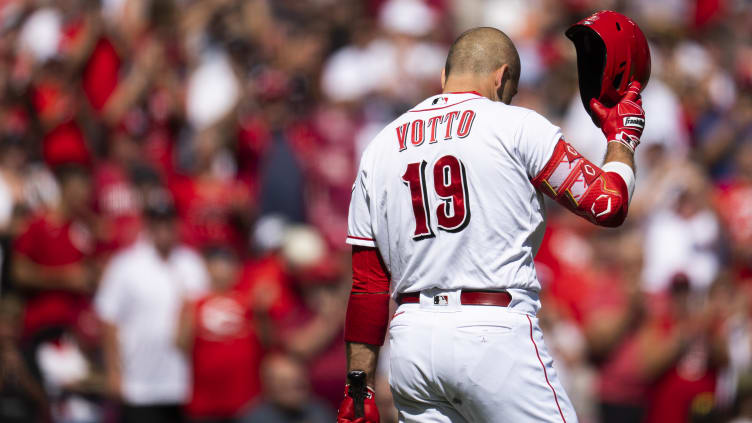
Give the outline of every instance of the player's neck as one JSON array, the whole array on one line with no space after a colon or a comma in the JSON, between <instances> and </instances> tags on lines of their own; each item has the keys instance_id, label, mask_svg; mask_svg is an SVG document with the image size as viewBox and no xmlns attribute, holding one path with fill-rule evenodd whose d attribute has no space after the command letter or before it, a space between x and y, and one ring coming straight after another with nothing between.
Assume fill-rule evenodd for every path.
<instances>
[{"instance_id":1,"label":"player's neck","mask_svg":"<svg viewBox=\"0 0 752 423\"><path fill-rule=\"evenodd\" d=\"M494 100L494 91L493 86L487 86L480 78L475 75L453 75L452 77L448 78L443 88L442 93L474 92L479 94L484 97Z\"/></svg>"}]
</instances>

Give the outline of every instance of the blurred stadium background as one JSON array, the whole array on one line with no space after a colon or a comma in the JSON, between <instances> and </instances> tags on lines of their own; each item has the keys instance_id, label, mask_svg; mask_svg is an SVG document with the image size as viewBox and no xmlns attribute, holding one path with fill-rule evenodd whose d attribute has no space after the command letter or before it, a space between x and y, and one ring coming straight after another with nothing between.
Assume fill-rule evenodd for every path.
<instances>
[{"instance_id":1,"label":"blurred stadium background","mask_svg":"<svg viewBox=\"0 0 752 423\"><path fill-rule=\"evenodd\" d=\"M536 261L544 290L541 317L549 346L582 422L752 422L752 3L748 0L77 0L3 0L0 11L0 422L331 422L342 393L345 366L342 327L349 286L349 252L344 243L347 208L359 154L378 129L416 103L439 90L439 76L449 44L463 29L486 24L506 31L517 44L522 60L521 87L513 103L534 109L563 127L565 137L594 162L601 161L606 144L583 110L577 90L574 48L562 34L567 27L597 9L614 9L639 22L652 46L653 74L643 97L648 122L638 154L638 189L625 225L617 230L597 230L551 204L547 236ZM395 422L383 370L378 388L384 422Z\"/></svg>"}]
</instances>

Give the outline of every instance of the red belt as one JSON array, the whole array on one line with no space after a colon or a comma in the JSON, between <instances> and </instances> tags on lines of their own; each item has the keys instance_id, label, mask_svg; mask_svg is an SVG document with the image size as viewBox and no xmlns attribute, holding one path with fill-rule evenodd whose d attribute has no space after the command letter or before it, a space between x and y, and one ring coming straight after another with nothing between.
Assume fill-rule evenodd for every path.
<instances>
[{"instance_id":1,"label":"red belt","mask_svg":"<svg viewBox=\"0 0 752 423\"><path fill-rule=\"evenodd\" d=\"M464 290L460 293L460 303L463 305L476 305L497 306L504 307L508 306L512 298L508 292L502 291L465 290ZM420 293L413 292L411 293L402 293L397 296L397 302L399 305L407 303L420 303ZM434 304L440 304L447 301L447 296L443 295L436 295L434 298Z\"/></svg>"}]
</instances>

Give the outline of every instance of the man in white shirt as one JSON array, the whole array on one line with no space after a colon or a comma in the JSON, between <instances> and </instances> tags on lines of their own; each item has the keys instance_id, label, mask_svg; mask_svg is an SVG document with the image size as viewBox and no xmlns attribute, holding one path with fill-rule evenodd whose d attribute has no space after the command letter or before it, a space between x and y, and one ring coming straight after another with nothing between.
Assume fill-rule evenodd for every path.
<instances>
[{"instance_id":1,"label":"man in white shirt","mask_svg":"<svg viewBox=\"0 0 752 423\"><path fill-rule=\"evenodd\" d=\"M202 258L195 252L179 244L174 208L170 203L163 202L148 206L146 212L147 229L144 237L133 246L113 257L107 267L95 298L95 308L104 325L104 345L106 372L109 390L123 402L121 422L178 422L182 420L182 404L186 401L189 390L189 374L185 358L176 346L175 339L180 307L184 299L204 292L208 284L207 272Z\"/></svg>"}]
</instances>

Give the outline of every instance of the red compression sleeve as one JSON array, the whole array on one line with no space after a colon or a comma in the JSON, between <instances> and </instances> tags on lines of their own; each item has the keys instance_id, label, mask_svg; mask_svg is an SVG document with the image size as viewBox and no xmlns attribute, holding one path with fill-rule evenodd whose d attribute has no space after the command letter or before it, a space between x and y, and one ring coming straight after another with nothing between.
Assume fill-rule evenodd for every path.
<instances>
[{"instance_id":1,"label":"red compression sleeve","mask_svg":"<svg viewBox=\"0 0 752 423\"><path fill-rule=\"evenodd\" d=\"M560 138L550 159L544 168L532 181L535 187L543 192L571 211L600 226L615 227L621 225L626 217L628 209L629 194L627 184L619 174L614 172L606 172L591 163L575 150L571 145Z\"/></svg>"},{"instance_id":2,"label":"red compression sleeve","mask_svg":"<svg viewBox=\"0 0 752 423\"><path fill-rule=\"evenodd\" d=\"M389 275L377 249L368 247L352 246L352 257L353 284L347 310L345 325L345 341L376 345L383 345L389 316Z\"/></svg>"}]
</instances>

